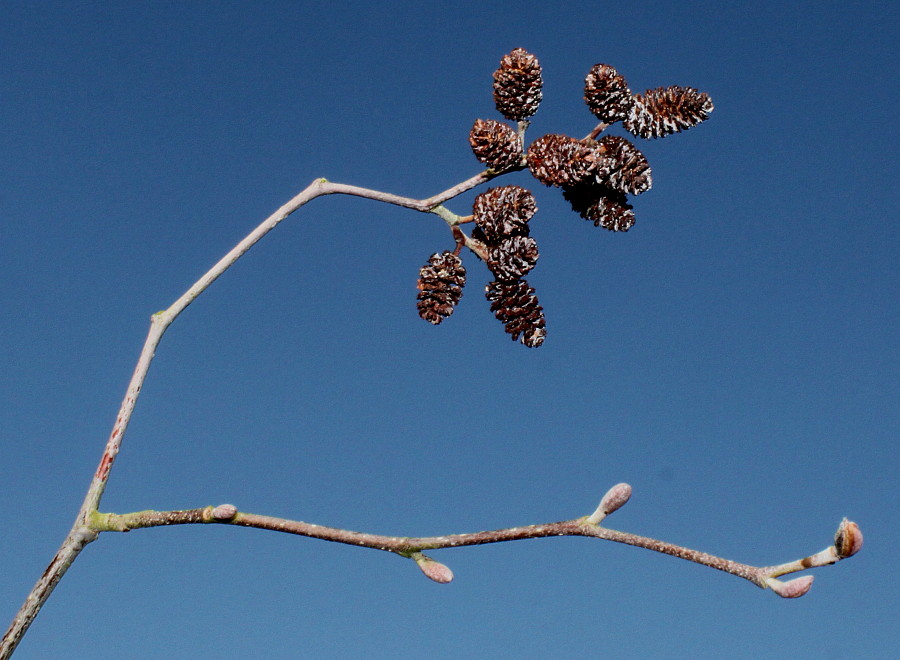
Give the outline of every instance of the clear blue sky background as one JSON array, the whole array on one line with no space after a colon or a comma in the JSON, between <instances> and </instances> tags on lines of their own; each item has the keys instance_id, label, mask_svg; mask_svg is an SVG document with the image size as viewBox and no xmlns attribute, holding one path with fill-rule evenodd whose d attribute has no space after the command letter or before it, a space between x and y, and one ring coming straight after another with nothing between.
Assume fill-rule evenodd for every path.
<instances>
[{"instance_id":1,"label":"clear blue sky background","mask_svg":"<svg viewBox=\"0 0 900 660\"><path fill-rule=\"evenodd\" d=\"M404 535L442 534L564 519L589 514L609 485L628 480L636 494L609 524L759 565L786 561L825 548L842 515L859 521L868 540L861 556L818 572L810 595L788 602L732 576L643 551L585 539L546 539L432 553L457 573L453 585L437 586L397 556L261 531L215 526L144 530L102 537L79 558L19 648L20 658L352 658L357 657L881 658L898 657L898 366L897 7L893 2L809 2L334 3L3 2L0 24L0 425L0 502L5 518L0 548L0 611L5 626L67 532L100 455L153 312L165 307L255 225L317 176L416 197L429 196L481 171L465 140L474 118L495 118L489 78L503 54L520 45L537 54L544 68L545 100L528 134L587 134L595 121L581 100L583 77L597 61L617 66L635 91L674 83L709 91L717 107L710 121L686 133L639 145L653 165L654 189L635 200L637 223L626 235L598 230L570 211L558 193L519 173L505 180L534 189L540 209L532 224L543 255L531 278L548 318L548 339L537 351L509 341L482 296L487 270L468 254L469 284L457 313L437 329L415 316L415 275L432 252L453 247L449 231L434 217L359 199L330 197L314 201L268 236L178 319L162 343L102 505L105 510L173 509L231 502L243 509L365 531ZM447 205L465 215L474 192Z\"/></svg>"}]
</instances>

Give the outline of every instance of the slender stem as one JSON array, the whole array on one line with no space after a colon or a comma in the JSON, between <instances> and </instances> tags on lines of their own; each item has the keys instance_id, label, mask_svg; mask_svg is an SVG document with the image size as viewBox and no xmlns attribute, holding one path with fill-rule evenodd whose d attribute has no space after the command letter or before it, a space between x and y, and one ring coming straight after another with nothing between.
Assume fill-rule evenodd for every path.
<instances>
[{"instance_id":1,"label":"slender stem","mask_svg":"<svg viewBox=\"0 0 900 660\"><path fill-rule=\"evenodd\" d=\"M434 196L421 200L396 195L350 185L327 182L322 183L323 194L345 194L363 197L412 209L423 212L428 212L445 202L500 175L502 175L491 170L486 170ZM517 167L506 170L501 174L522 170L524 166Z\"/></svg>"},{"instance_id":2,"label":"slender stem","mask_svg":"<svg viewBox=\"0 0 900 660\"><path fill-rule=\"evenodd\" d=\"M170 511L141 511L127 514L95 513L91 521L95 530L125 532L135 529L168 525L218 523L275 531L394 553L406 557L418 556L424 551L520 540L561 536L586 536L634 546L686 560L743 578L764 589L770 586L768 579L839 561L833 547L807 558L775 566L759 567L729 560L700 551L651 538L608 528L590 522L590 516L565 521L469 533L427 537L398 537L359 532L277 517L241 512L231 505L221 505L217 507Z\"/></svg>"},{"instance_id":3,"label":"slender stem","mask_svg":"<svg viewBox=\"0 0 900 660\"><path fill-rule=\"evenodd\" d=\"M829 549L807 558L775 567L757 568L653 539L600 527L598 514L570 521L450 536L414 538L391 537L360 533L283 519L238 512L228 505L183 511L149 512L122 515L98 513L99 504L157 348L167 328L192 302L266 234L292 213L316 197L331 194L349 194L438 215L450 225L458 245L464 245L485 259L487 250L482 243L465 235L459 228L460 218L439 205L499 175L486 170L436 195L422 200L317 179L265 220L223 257L167 309L152 315L149 331L111 432L74 524L54 557L29 594L0 642L0 660L10 657L45 602L79 553L103 531L127 531L134 528L164 525L215 522L269 529L394 552L415 559L425 574L439 582L448 582L453 576L448 569L421 554L423 550L551 536L570 535L590 536L641 547L689 560L740 576L762 587L778 588L794 597L806 592L775 580L776 576L836 561L850 555ZM853 529L845 529L844 540L851 531L859 537L847 547L861 547L862 537L855 525ZM524 165L503 172L523 169Z\"/></svg>"},{"instance_id":4,"label":"slender stem","mask_svg":"<svg viewBox=\"0 0 900 660\"><path fill-rule=\"evenodd\" d=\"M604 122L600 122L584 139L587 140L595 140L610 124Z\"/></svg>"},{"instance_id":5,"label":"slender stem","mask_svg":"<svg viewBox=\"0 0 900 660\"><path fill-rule=\"evenodd\" d=\"M0 642L0 660L10 657L46 600L81 550L98 535L90 523L91 516L98 508L157 347L168 327L192 302L254 245L292 213L316 197L329 194L348 194L385 202L423 212L429 212L442 203L497 176L494 172L487 170L432 197L422 200L317 179L281 207L259 225L211 268L168 308L153 315L149 331L104 450L72 527L56 554L25 600Z\"/></svg>"}]
</instances>

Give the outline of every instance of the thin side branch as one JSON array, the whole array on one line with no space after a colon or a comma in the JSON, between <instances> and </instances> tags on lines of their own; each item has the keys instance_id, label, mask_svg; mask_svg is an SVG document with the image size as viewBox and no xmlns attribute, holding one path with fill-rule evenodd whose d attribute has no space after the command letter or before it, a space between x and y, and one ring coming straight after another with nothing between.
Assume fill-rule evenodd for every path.
<instances>
[{"instance_id":1,"label":"thin side branch","mask_svg":"<svg viewBox=\"0 0 900 660\"><path fill-rule=\"evenodd\" d=\"M501 174L488 169L434 196L421 200L396 195L350 185L327 182L323 181L321 194L345 194L362 197L416 210L422 212L429 212L441 204L469 190L487 182ZM503 174L524 169L524 165L504 171Z\"/></svg>"},{"instance_id":2,"label":"thin side branch","mask_svg":"<svg viewBox=\"0 0 900 660\"><path fill-rule=\"evenodd\" d=\"M594 522L598 514L565 521L469 533L427 537L398 537L352 531L283 518L242 512L232 505L224 504L216 507L171 511L143 511L126 514L94 514L91 521L95 530L125 532L135 529L170 525L218 523L275 531L394 553L414 560L428 577L442 583L450 582L452 575L448 568L423 555L424 551L529 539L563 536L578 536L591 537L639 547L686 560L740 577L763 589L770 588L783 597L796 597L805 594L811 585L812 577L805 577L787 582L777 580L777 576L834 563L858 551L862 544L862 536L855 524L845 520L841 523L834 545L806 558L776 566L758 567L729 560L686 547L647 537L611 529ZM632 488L626 484L617 484L604 496L598 509L604 517L626 504Z\"/></svg>"}]
</instances>

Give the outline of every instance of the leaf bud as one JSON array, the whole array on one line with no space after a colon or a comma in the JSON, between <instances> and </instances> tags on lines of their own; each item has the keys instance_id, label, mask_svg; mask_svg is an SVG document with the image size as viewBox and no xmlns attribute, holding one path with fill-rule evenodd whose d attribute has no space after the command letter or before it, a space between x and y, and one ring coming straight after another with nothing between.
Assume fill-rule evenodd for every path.
<instances>
[{"instance_id":1,"label":"leaf bud","mask_svg":"<svg viewBox=\"0 0 900 660\"><path fill-rule=\"evenodd\" d=\"M841 523L835 535L834 545L836 553L840 559L846 558L855 554L862 548L863 542L863 536L861 531L856 523L844 518Z\"/></svg>"},{"instance_id":2,"label":"leaf bud","mask_svg":"<svg viewBox=\"0 0 900 660\"><path fill-rule=\"evenodd\" d=\"M784 598L797 598L806 594L811 588L814 578L813 576L803 576L785 582L772 578L767 578L766 583L775 593Z\"/></svg>"}]
</instances>

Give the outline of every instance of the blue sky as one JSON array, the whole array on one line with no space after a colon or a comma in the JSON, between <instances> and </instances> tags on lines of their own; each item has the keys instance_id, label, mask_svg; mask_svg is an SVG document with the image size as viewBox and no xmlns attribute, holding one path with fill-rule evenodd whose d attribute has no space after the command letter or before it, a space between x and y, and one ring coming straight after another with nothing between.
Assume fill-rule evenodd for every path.
<instances>
[{"instance_id":1,"label":"blue sky","mask_svg":"<svg viewBox=\"0 0 900 660\"><path fill-rule=\"evenodd\" d=\"M788 602L731 576L643 551L585 539L553 539L435 552L457 575L449 587L434 584L396 556L260 531L215 526L155 529L102 537L81 554L16 653L21 658L471 657L752 658L896 657L898 458L896 79L898 9L890 2L728 3L454 3L451 9L417 3L7 3L0 26L0 317L1 505L7 520L0 551L0 603L10 619L70 526L98 460L153 312L166 307L239 239L315 177L427 198L481 170L465 139L475 118L501 119L493 107L489 77L504 53L521 45L540 57L546 95L527 139L552 132L585 135L595 122L581 99L584 74L598 61L616 66L635 91L679 83L709 92L717 107L708 123L665 140L635 141L653 167L654 188L634 200L637 223L628 234L610 234L579 219L559 196L522 173L499 180L533 189L540 209L531 223L542 257L530 277L547 315L548 341L535 351L508 340L481 293L489 272L468 253L469 282L457 312L436 329L415 316L415 275L430 254L454 245L439 219L367 200L333 197L314 200L269 235L178 319L163 339L102 504L104 511L187 508L230 502L244 510L389 535L443 534L565 519L589 514L609 485L628 480L635 496L608 524L758 565L791 560L826 547L842 515L860 522L867 539L860 556L818 572L810 595ZM467 214L475 191L447 204L456 213Z\"/></svg>"}]
</instances>

